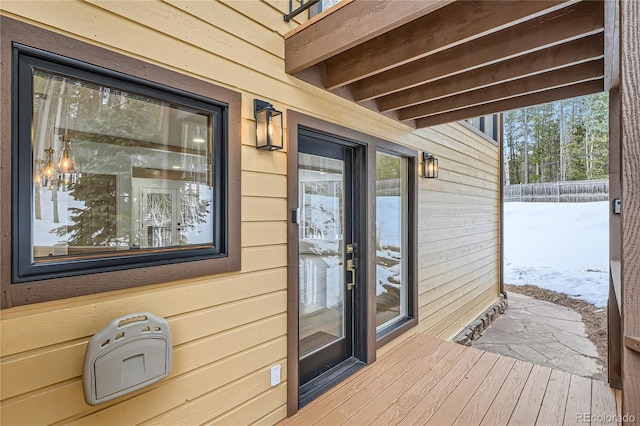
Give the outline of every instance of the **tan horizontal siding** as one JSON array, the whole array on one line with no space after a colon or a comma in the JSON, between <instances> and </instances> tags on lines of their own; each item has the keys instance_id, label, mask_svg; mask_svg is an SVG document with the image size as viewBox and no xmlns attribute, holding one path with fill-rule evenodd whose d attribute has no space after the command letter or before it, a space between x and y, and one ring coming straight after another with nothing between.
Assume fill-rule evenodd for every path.
<instances>
[{"instance_id":1,"label":"tan horizontal siding","mask_svg":"<svg viewBox=\"0 0 640 426\"><path fill-rule=\"evenodd\" d=\"M242 184L241 194L244 196L249 196L268 197L281 198L286 195L287 177L279 174L270 174L262 172L246 171L241 174Z\"/></svg>"},{"instance_id":2,"label":"tan horizontal siding","mask_svg":"<svg viewBox=\"0 0 640 426\"><path fill-rule=\"evenodd\" d=\"M277 244L286 244L287 236L287 225L285 221L279 221L267 222L262 221L258 222L246 222L242 223L241 231L242 247L263 246Z\"/></svg>"},{"instance_id":3,"label":"tan horizontal siding","mask_svg":"<svg viewBox=\"0 0 640 426\"><path fill-rule=\"evenodd\" d=\"M450 158L439 157L440 168L439 179L435 180L424 179L420 181L419 218L418 222L419 272L418 291L420 295L419 304L420 323L416 331L423 332L450 339L497 299L499 291L500 235L499 184L499 148L474 133L465 132L463 127L439 126L432 129L424 129L431 137L436 138L450 149L442 154Z\"/></svg>"},{"instance_id":4,"label":"tan horizontal siding","mask_svg":"<svg viewBox=\"0 0 640 426\"><path fill-rule=\"evenodd\" d=\"M440 179L419 179L418 281L421 324L410 333L420 330L446 337L477 316L497 296L499 216L498 193L499 148L458 124L415 130L284 74L284 35L298 24L284 22L281 15L288 11L288 0L248 1L78 1L52 2L2 0L1 13L136 58L238 91L242 93L241 152L242 236L242 257L241 272L13 308L0 312L2 389L1 424L44 424L48 423L107 424L137 423L192 424L214 422L225 424L272 424L286 416L286 397L287 179L288 148L274 153L255 150L254 97L271 102L282 112L291 109L420 150L434 153L440 160ZM174 365L169 378L133 394L95 407L85 405L82 395L82 359L89 338L116 317L138 311L150 311L169 320L174 342ZM281 364L282 384L269 387L269 367Z\"/></svg>"},{"instance_id":5,"label":"tan horizontal siding","mask_svg":"<svg viewBox=\"0 0 640 426\"><path fill-rule=\"evenodd\" d=\"M465 284L460 278L469 274L472 278L477 276L477 271L481 268L495 265L495 249L492 247L474 253L444 262L435 264L426 268L419 270L420 279L419 284L419 290L421 294L427 291L439 288L444 292L449 291L455 286ZM432 293L429 300L435 300L440 295L437 293Z\"/></svg>"},{"instance_id":6,"label":"tan horizontal siding","mask_svg":"<svg viewBox=\"0 0 640 426\"><path fill-rule=\"evenodd\" d=\"M7 398L34 389L42 388L63 381L76 378L82 375L82 362L88 338L80 341L71 342L55 347L43 347L20 356L9 357L2 362L2 397ZM283 289L277 292L237 301L188 313L169 319L173 343L177 353L179 346L220 333L231 328L238 327L275 315L285 312L286 304L286 295ZM172 374L180 371L180 364L174 364ZM31 372L27 378L21 378L25 370ZM50 368L53 364L57 368Z\"/></svg>"},{"instance_id":7,"label":"tan horizontal siding","mask_svg":"<svg viewBox=\"0 0 640 426\"><path fill-rule=\"evenodd\" d=\"M133 312L143 310L152 306L156 315L169 318L177 315L226 304L272 292L286 289L286 269L281 268L272 270L241 274L229 275L215 279L205 278L177 284L153 286L126 292L115 292L105 295L76 298L63 302L50 302L34 305L35 309L20 307L2 311L2 355L8 356L91 336L98 331L114 318ZM233 288L234 292L224 291L229 288Z\"/></svg>"}]
</instances>

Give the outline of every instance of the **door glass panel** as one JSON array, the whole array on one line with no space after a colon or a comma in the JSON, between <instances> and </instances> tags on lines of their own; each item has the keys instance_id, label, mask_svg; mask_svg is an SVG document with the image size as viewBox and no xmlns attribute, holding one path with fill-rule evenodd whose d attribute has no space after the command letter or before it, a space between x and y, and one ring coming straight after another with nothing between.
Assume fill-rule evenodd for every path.
<instances>
[{"instance_id":1,"label":"door glass panel","mask_svg":"<svg viewBox=\"0 0 640 426\"><path fill-rule=\"evenodd\" d=\"M207 200L209 188L201 185L163 180L135 179L132 182L134 193L141 193L142 206L140 212L134 216L133 229L139 229L136 241L142 248L160 248L174 246L182 246L190 244L206 243L213 231L212 226L205 220L210 204Z\"/></svg>"},{"instance_id":2,"label":"door glass panel","mask_svg":"<svg viewBox=\"0 0 640 426\"><path fill-rule=\"evenodd\" d=\"M406 261L408 254L408 180L407 176L408 164L407 159L386 153L377 152L376 157L376 305L376 319L377 331L406 316L408 309L408 266Z\"/></svg>"},{"instance_id":3,"label":"door glass panel","mask_svg":"<svg viewBox=\"0 0 640 426\"><path fill-rule=\"evenodd\" d=\"M299 345L300 359L307 356L345 336L344 267L344 176L344 161L303 153L299 153L299 204L300 208L299 239Z\"/></svg>"}]
</instances>

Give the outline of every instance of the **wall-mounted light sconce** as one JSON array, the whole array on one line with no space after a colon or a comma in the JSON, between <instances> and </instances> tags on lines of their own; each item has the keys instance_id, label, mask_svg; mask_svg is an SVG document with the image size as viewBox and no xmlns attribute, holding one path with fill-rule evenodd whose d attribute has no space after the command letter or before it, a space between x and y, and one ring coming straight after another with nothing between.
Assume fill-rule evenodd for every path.
<instances>
[{"instance_id":1,"label":"wall-mounted light sconce","mask_svg":"<svg viewBox=\"0 0 640 426\"><path fill-rule=\"evenodd\" d=\"M254 114L256 121L256 148L271 151L283 149L283 117L282 112L276 110L272 104L262 101L254 99Z\"/></svg>"},{"instance_id":2,"label":"wall-mounted light sconce","mask_svg":"<svg viewBox=\"0 0 640 426\"><path fill-rule=\"evenodd\" d=\"M438 178L438 159L432 155L426 152L423 152L423 178Z\"/></svg>"}]
</instances>

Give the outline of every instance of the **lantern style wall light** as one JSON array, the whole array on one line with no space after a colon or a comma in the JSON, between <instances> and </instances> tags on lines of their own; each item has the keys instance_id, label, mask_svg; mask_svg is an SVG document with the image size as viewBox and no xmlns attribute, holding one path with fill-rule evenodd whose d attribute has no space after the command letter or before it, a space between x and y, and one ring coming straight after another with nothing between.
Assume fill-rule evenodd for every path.
<instances>
[{"instance_id":1,"label":"lantern style wall light","mask_svg":"<svg viewBox=\"0 0 640 426\"><path fill-rule=\"evenodd\" d=\"M423 178L438 178L438 159L432 155L426 152L423 152Z\"/></svg>"},{"instance_id":2,"label":"lantern style wall light","mask_svg":"<svg viewBox=\"0 0 640 426\"><path fill-rule=\"evenodd\" d=\"M283 149L283 117L282 112L278 111L269 103L255 99L254 102L254 114L256 121L256 148L271 151Z\"/></svg>"}]
</instances>

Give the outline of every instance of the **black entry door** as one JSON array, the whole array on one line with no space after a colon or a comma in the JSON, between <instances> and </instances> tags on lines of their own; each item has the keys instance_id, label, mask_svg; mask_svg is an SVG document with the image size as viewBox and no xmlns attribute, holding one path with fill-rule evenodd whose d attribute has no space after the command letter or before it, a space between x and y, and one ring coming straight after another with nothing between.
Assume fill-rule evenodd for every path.
<instances>
[{"instance_id":1,"label":"black entry door","mask_svg":"<svg viewBox=\"0 0 640 426\"><path fill-rule=\"evenodd\" d=\"M311 136L301 134L299 138L298 155L298 181L299 213L298 223L299 247L299 383L302 390L305 385L352 357L354 349L354 287L356 278L352 223L354 199L353 180L354 148L317 139Z\"/></svg>"}]
</instances>

